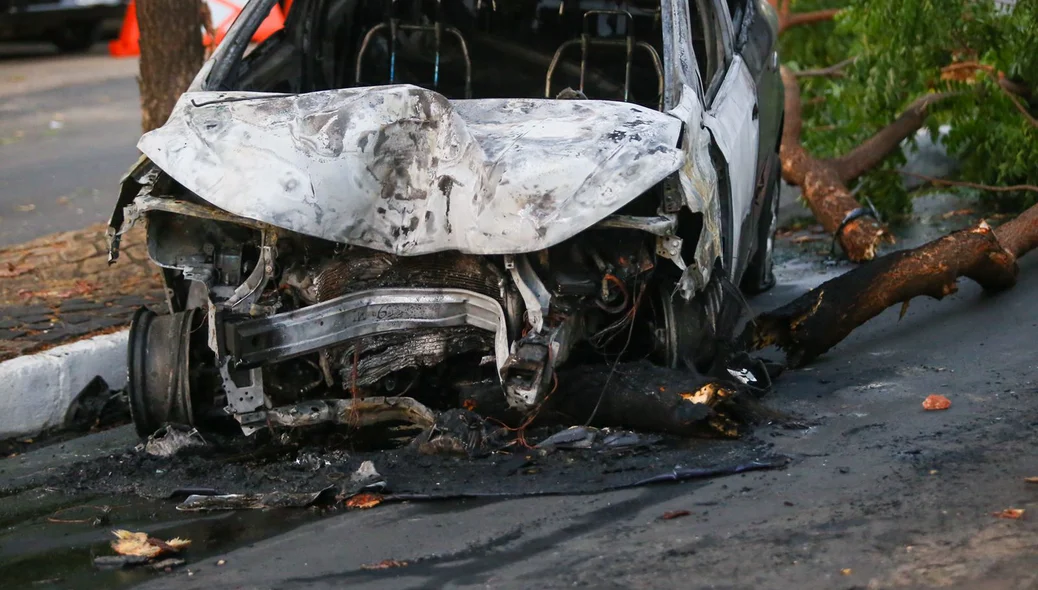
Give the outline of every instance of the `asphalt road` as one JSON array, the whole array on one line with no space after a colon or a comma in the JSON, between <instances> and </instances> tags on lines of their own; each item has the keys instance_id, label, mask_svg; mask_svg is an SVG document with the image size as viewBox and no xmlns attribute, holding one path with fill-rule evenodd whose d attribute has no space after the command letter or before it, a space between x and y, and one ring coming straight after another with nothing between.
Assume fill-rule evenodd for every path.
<instances>
[{"instance_id":1,"label":"asphalt road","mask_svg":"<svg viewBox=\"0 0 1038 590\"><path fill-rule=\"evenodd\" d=\"M1012 291L989 297L969 282L943 302L916 300L899 322L896 308L881 315L810 367L782 375L767 405L800 416L812 425L806 431L764 426L755 434L795 460L787 469L593 495L528 498L503 501L389 505L322 518L297 511L221 514L203 518L174 513L171 502L115 510L104 526L48 524L43 517L57 507L82 503L55 490L35 489L0 501L0 562L47 570L70 566L79 574L37 587L106 588L115 578L85 572L91 551L104 551L109 528L122 527L195 539L185 567L166 575L138 578L147 589L274 588L564 588L877 588L1021 589L1038 587L1038 487L1023 478L1038 475L1038 361L1034 352L1038 322L1033 295L1038 287L1038 258L1024 259L1020 284ZM134 442L126 430L83 438L0 462L0 487L53 466L129 447ZM780 287L750 303L757 308L772 308L825 279L827 266L793 259L783 264ZM14 524L7 507L48 501L26 524ZM920 404L929 393L942 393L954 403L946 412L924 412ZM998 519L992 514L1010 507L1027 509L1022 520ZM407 566L374 571L361 567L388 559L406 561ZM675 509L692 512L684 518L661 520L661 514ZM127 506L133 499L103 498L92 501Z\"/></svg>"},{"instance_id":2,"label":"asphalt road","mask_svg":"<svg viewBox=\"0 0 1038 590\"><path fill-rule=\"evenodd\" d=\"M54 232L70 230L107 219L116 198L119 179L137 159L135 145L140 133L140 121L135 59L119 60L107 57L105 45L99 45L86 55L56 56L45 46L0 46L0 246L14 244Z\"/></svg>"}]
</instances>

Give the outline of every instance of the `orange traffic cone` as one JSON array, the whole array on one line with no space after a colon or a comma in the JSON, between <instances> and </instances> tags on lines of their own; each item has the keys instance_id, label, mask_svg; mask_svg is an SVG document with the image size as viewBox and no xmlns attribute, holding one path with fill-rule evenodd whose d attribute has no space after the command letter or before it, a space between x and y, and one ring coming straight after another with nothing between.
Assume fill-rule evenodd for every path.
<instances>
[{"instance_id":1,"label":"orange traffic cone","mask_svg":"<svg viewBox=\"0 0 1038 590\"><path fill-rule=\"evenodd\" d=\"M109 53L115 57L125 57L138 56L140 52L139 43L139 30L135 7L135 0L130 1L119 38L109 43ZM221 41L244 6L246 0L206 0L213 18L213 23L216 34L216 45ZM252 41L258 43L284 27L284 17L281 8L276 4L252 37ZM203 36L203 45L210 46L213 42L207 34Z\"/></svg>"},{"instance_id":2,"label":"orange traffic cone","mask_svg":"<svg viewBox=\"0 0 1038 590\"><path fill-rule=\"evenodd\" d=\"M245 5L247 0L205 0L209 8L216 39L214 44L220 44L232 24ZM275 4L267 16L253 35L251 41L255 43L261 42L277 31L284 27L284 14L280 6ZM207 33L203 38L203 44L208 47L214 42Z\"/></svg>"},{"instance_id":3,"label":"orange traffic cone","mask_svg":"<svg viewBox=\"0 0 1038 590\"><path fill-rule=\"evenodd\" d=\"M130 0L125 18L118 38L109 43L109 53L114 57L130 57L139 55L139 31L136 14L135 5L135 0Z\"/></svg>"}]
</instances>

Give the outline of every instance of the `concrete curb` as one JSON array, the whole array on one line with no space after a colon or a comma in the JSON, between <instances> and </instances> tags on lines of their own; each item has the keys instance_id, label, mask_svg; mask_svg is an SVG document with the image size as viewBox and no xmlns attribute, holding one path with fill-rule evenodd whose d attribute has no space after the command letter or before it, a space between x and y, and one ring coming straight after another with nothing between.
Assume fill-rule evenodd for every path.
<instances>
[{"instance_id":1,"label":"concrete curb","mask_svg":"<svg viewBox=\"0 0 1038 590\"><path fill-rule=\"evenodd\" d=\"M126 349L129 331L124 330L116 333L101 335L50 349L39 353L22 356L0 363L0 439L18 436L33 435L43 430L62 425L70 405L91 380L100 375L112 389L124 388L127 383Z\"/></svg>"}]
</instances>

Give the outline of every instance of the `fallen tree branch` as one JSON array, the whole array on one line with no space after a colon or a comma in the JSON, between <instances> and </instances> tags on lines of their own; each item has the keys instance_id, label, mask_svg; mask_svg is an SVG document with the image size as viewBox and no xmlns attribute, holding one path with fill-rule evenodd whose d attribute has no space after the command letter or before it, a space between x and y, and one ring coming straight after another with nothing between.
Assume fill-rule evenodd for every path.
<instances>
[{"instance_id":1,"label":"fallen tree branch","mask_svg":"<svg viewBox=\"0 0 1038 590\"><path fill-rule=\"evenodd\" d=\"M828 281L784 306L760 315L748 324L741 337L743 345L754 350L774 345L786 352L790 366L801 366L832 348L858 327L893 305L901 303L903 316L911 299L918 296L928 296L938 300L957 291L956 280L960 277L971 278L989 292L1005 290L1015 285L1018 269L1016 259L1038 247L1038 205L1031 207L1018 217L994 230L984 222L973 228L953 233L917 248L889 254Z\"/></svg>"},{"instance_id":2,"label":"fallen tree branch","mask_svg":"<svg viewBox=\"0 0 1038 590\"><path fill-rule=\"evenodd\" d=\"M998 186L984 184L965 181L958 181L943 179L902 170L897 172L902 174L916 178L938 185L971 188L988 191L995 192L1029 191L1038 192L1038 186L1034 185L1020 185Z\"/></svg>"},{"instance_id":3,"label":"fallen tree branch","mask_svg":"<svg viewBox=\"0 0 1038 590\"><path fill-rule=\"evenodd\" d=\"M785 90L785 124L781 141L780 156L783 178L788 182L800 187L805 200L816 218L829 234L834 234L850 260L857 262L871 260L880 241L888 238L887 233L877 221L869 217L860 217L844 224L850 214L859 208L858 203L847 188L838 169L833 163L815 158L801 145L802 118L800 89L795 77L787 67L783 66L781 72Z\"/></svg>"},{"instance_id":4,"label":"fallen tree branch","mask_svg":"<svg viewBox=\"0 0 1038 590\"><path fill-rule=\"evenodd\" d=\"M791 0L767 0L776 10L779 21L779 32L780 34L788 28L832 20L841 9L825 9L800 13L791 13L790 8L791 4Z\"/></svg>"},{"instance_id":5,"label":"fallen tree branch","mask_svg":"<svg viewBox=\"0 0 1038 590\"><path fill-rule=\"evenodd\" d=\"M1003 84L999 83L998 86L1010 100L1016 108L1026 119L1033 127L1038 128L1038 119L1033 116L1023 104L1018 96L1011 91Z\"/></svg>"},{"instance_id":6,"label":"fallen tree branch","mask_svg":"<svg viewBox=\"0 0 1038 590\"><path fill-rule=\"evenodd\" d=\"M823 77L842 77L845 75L843 71L847 66L854 62L856 58L852 57L824 68L805 70L795 72L796 78Z\"/></svg>"},{"instance_id":7,"label":"fallen tree branch","mask_svg":"<svg viewBox=\"0 0 1038 590\"><path fill-rule=\"evenodd\" d=\"M826 9L799 13L787 13L784 15L780 15L780 23L779 30L780 34L784 31L793 27L827 21L831 21L841 9Z\"/></svg>"},{"instance_id":8,"label":"fallen tree branch","mask_svg":"<svg viewBox=\"0 0 1038 590\"><path fill-rule=\"evenodd\" d=\"M563 421L569 423L589 423L596 426L629 428L633 430L671 434L684 437L738 437L741 426L756 419L751 416L755 408L751 395L743 395L736 382L726 383L702 376L691 376L685 371L658 367L644 361L624 365L610 375L590 365L572 368L565 377L560 394L551 404L550 411L564 417Z\"/></svg>"},{"instance_id":9,"label":"fallen tree branch","mask_svg":"<svg viewBox=\"0 0 1038 590\"><path fill-rule=\"evenodd\" d=\"M941 69L941 79L969 83L977 73L982 73L992 78L998 87L1010 100L1014 106L1032 126L1038 128L1038 119L1033 116L1020 99L1029 99L1030 92L1027 88L1006 78L1004 72L996 71L993 66L973 61L966 61L951 64Z\"/></svg>"},{"instance_id":10,"label":"fallen tree branch","mask_svg":"<svg viewBox=\"0 0 1038 590\"><path fill-rule=\"evenodd\" d=\"M1016 96L1029 101L1034 93L1027 87L1022 84L1010 80L1000 73L999 72L998 85L1004 90L1011 93Z\"/></svg>"},{"instance_id":11,"label":"fallen tree branch","mask_svg":"<svg viewBox=\"0 0 1038 590\"><path fill-rule=\"evenodd\" d=\"M1038 248L1038 204L1026 210L1016 218L998 227L995 231L996 237L1005 249L1018 258L1033 250Z\"/></svg>"},{"instance_id":12,"label":"fallen tree branch","mask_svg":"<svg viewBox=\"0 0 1038 590\"><path fill-rule=\"evenodd\" d=\"M952 92L928 94L917 99L893 122L881 129L868 139L845 155L826 161L835 167L841 180L845 183L856 179L866 172L873 169L906 139L911 136L923 126L930 106L947 98L959 94Z\"/></svg>"}]
</instances>

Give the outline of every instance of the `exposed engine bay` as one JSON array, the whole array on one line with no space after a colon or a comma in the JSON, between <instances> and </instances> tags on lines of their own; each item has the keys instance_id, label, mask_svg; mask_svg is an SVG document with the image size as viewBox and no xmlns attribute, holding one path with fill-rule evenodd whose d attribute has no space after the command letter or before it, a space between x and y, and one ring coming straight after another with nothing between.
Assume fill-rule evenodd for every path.
<instances>
[{"instance_id":1,"label":"exposed engine bay","mask_svg":"<svg viewBox=\"0 0 1038 590\"><path fill-rule=\"evenodd\" d=\"M775 159L758 162L757 108L751 72L737 55L715 100L729 110L711 115L694 96L705 91L696 68L674 75L681 44L709 55L706 28L690 25L689 4L633 5L621 10L559 5L560 18L543 21L543 6L501 7L448 2L375 5L297 0L284 31L245 54L250 23L261 18L264 1L251 3L164 125L141 138L143 157L126 178L111 224L112 259L118 258L119 236L139 221L147 222L149 256L164 270L170 314L139 311L130 335L130 399L138 432L144 435L169 422L199 425L234 418L246 435L292 412L326 413L319 401L352 398L416 399L431 408L463 407L477 389L495 388L509 408L528 413L554 393L561 365L647 358L666 366L709 371L733 325L735 285L753 279L757 289L769 287ZM708 122L738 134L745 148L712 145ZM497 34L496 49L512 57L474 55L468 43ZM576 88L555 88L557 72L569 72ZM517 59L514 32L532 36ZM610 57L592 69L587 60L598 49ZM540 45L557 46L555 53L537 53Z\"/></svg>"},{"instance_id":2,"label":"exposed engine bay","mask_svg":"<svg viewBox=\"0 0 1038 590\"><path fill-rule=\"evenodd\" d=\"M414 395L431 407L460 407L472 388L499 384L509 406L525 412L551 394L558 367L570 361L603 363L627 353L675 367L686 361L706 370L712 358L712 338L721 300L720 289L691 304L674 295L676 268L660 269L653 236L629 230L608 228L588 232L532 255L479 256L452 251L405 257L362 247L346 246L279 230L242 225L154 209L148 215L149 240L152 259L183 274L171 279L170 296L182 310L167 316L143 310L135 323L137 389L165 397L173 387L178 403L141 406L138 413L154 415L150 423L177 422L193 423L232 414L248 429L265 422L265 409L323 398ZM167 383L171 356L184 364L178 383ZM203 206L167 201L165 207L200 214ZM677 313L684 319L680 326L673 320Z\"/></svg>"}]
</instances>

